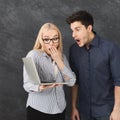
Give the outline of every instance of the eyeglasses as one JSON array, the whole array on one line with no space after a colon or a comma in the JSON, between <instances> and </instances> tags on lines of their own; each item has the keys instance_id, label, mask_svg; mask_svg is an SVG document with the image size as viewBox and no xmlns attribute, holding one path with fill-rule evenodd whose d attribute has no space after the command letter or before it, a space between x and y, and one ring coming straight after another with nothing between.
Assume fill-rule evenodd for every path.
<instances>
[{"instance_id":1,"label":"eyeglasses","mask_svg":"<svg viewBox=\"0 0 120 120\"><path fill-rule=\"evenodd\" d=\"M49 44L52 40L53 43L57 43L59 41L59 37L54 37L56 38L50 38L52 39L46 38L42 38L42 39L45 44Z\"/></svg>"}]
</instances>

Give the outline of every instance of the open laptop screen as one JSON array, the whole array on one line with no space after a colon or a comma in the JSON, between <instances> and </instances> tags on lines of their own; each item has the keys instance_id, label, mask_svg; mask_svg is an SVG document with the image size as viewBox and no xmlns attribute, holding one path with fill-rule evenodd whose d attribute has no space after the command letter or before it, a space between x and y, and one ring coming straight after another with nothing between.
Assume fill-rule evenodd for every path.
<instances>
[{"instance_id":1,"label":"open laptop screen","mask_svg":"<svg viewBox=\"0 0 120 120\"><path fill-rule=\"evenodd\" d=\"M31 81L32 82L37 84L41 84L46 85L55 84L53 83L42 83L39 77L35 64L32 58L30 57L25 57L23 58L22 58L26 71ZM66 84L66 82L54 82L57 84Z\"/></svg>"}]
</instances>

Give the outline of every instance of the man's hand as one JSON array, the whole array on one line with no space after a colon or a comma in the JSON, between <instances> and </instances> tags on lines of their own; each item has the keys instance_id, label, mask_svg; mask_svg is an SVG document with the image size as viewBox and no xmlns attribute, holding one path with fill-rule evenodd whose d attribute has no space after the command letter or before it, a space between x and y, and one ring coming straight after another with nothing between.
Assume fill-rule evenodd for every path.
<instances>
[{"instance_id":1,"label":"man's hand","mask_svg":"<svg viewBox=\"0 0 120 120\"><path fill-rule=\"evenodd\" d=\"M72 108L71 119L72 120L80 120L80 118L78 110L75 108L73 110Z\"/></svg>"},{"instance_id":2,"label":"man's hand","mask_svg":"<svg viewBox=\"0 0 120 120\"><path fill-rule=\"evenodd\" d=\"M110 120L120 120L120 110L113 110L110 116Z\"/></svg>"}]
</instances>

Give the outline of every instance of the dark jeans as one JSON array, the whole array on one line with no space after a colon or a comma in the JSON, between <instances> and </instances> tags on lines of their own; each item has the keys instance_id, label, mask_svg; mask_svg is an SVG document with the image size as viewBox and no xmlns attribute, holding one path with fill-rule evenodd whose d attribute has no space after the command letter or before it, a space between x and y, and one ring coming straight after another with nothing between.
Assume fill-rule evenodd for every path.
<instances>
[{"instance_id":1,"label":"dark jeans","mask_svg":"<svg viewBox=\"0 0 120 120\"><path fill-rule=\"evenodd\" d=\"M33 108L29 106L28 108L27 106L27 120L65 120L65 110L63 113L55 114L49 114L43 113L34 109Z\"/></svg>"},{"instance_id":2,"label":"dark jeans","mask_svg":"<svg viewBox=\"0 0 120 120\"><path fill-rule=\"evenodd\" d=\"M106 115L108 116L96 117L92 117L90 118L86 116L80 114L80 120L109 120L109 118L110 116Z\"/></svg>"}]
</instances>

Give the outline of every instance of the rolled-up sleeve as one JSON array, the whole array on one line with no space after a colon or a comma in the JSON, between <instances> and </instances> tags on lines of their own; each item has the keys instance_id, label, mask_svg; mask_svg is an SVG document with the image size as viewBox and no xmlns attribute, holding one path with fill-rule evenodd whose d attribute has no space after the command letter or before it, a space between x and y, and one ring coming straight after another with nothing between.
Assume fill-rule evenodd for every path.
<instances>
[{"instance_id":1,"label":"rolled-up sleeve","mask_svg":"<svg viewBox=\"0 0 120 120\"><path fill-rule=\"evenodd\" d=\"M68 84L66 85L70 86L73 86L74 85L76 81L76 77L74 73L71 69L68 62L67 58L64 56L64 61L65 65L63 69L61 71L62 75L64 79Z\"/></svg>"},{"instance_id":2,"label":"rolled-up sleeve","mask_svg":"<svg viewBox=\"0 0 120 120\"><path fill-rule=\"evenodd\" d=\"M116 86L120 86L120 48L119 48L115 45L114 45L111 50L111 59L110 64L112 76L112 78L114 81L114 85Z\"/></svg>"},{"instance_id":3,"label":"rolled-up sleeve","mask_svg":"<svg viewBox=\"0 0 120 120\"><path fill-rule=\"evenodd\" d=\"M23 67L23 78L24 82L23 87L24 88L26 92L38 92L39 90L39 84L35 84L31 82L27 73L25 67Z\"/></svg>"},{"instance_id":4,"label":"rolled-up sleeve","mask_svg":"<svg viewBox=\"0 0 120 120\"><path fill-rule=\"evenodd\" d=\"M32 82L29 77L26 70L24 64L23 67L23 88L24 88L26 92L39 92L39 84L32 83ZM31 52L29 52L26 57L32 57L34 59L35 58L34 55L33 51Z\"/></svg>"}]
</instances>

